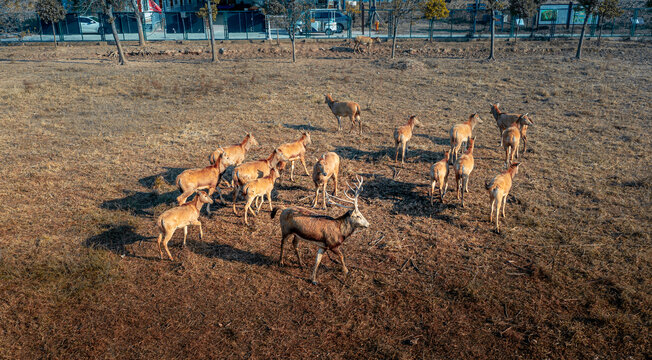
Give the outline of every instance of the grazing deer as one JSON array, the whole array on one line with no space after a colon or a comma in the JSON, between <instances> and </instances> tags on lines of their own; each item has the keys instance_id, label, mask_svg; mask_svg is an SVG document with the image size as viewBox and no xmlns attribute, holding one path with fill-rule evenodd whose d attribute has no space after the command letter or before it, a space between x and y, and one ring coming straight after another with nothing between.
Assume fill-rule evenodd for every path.
<instances>
[{"instance_id":1,"label":"grazing deer","mask_svg":"<svg viewBox=\"0 0 652 360\"><path fill-rule=\"evenodd\" d=\"M342 130L341 125L341 117L346 116L350 118L351 122L351 127L350 132L352 131L356 121L358 122L359 126L359 130L360 134L362 133L361 126L361 117L360 119L361 112L359 104L352 102L338 102L333 99L331 93L325 95L325 102L329 107L335 116L338 122L338 131Z\"/></svg>"},{"instance_id":2,"label":"grazing deer","mask_svg":"<svg viewBox=\"0 0 652 360\"><path fill-rule=\"evenodd\" d=\"M398 154L399 150L399 146L402 146L402 159L401 164L404 164L404 160L407 144L407 142L411 139L413 132L414 126L421 126L421 122L418 120L416 115L412 115L409 119L407 124L396 128L394 132L395 145L396 147L395 162L397 162Z\"/></svg>"},{"instance_id":3,"label":"grazing deer","mask_svg":"<svg viewBox=\"0 0 652 360\"><path fill-rule=\"evenodd\" d=\"M468 191L468 185L469 177L473 169L474 165L474 160L473 153L475 138L468 139L468 148L466 152L456 161L454 165L456 181L457 199L460 200L460 192L461 194L461 204L464 208L464 193Z\"/></svg>"},{"instance_id":4,"label":"grazing deer","mask_svg":"<svg viewBox=\"0 0 652 360\"><path fill-rule=\"evenodd\" d=\"M303 133L300 139L294 142L284 144L278 147L278 150L280 150L285 158L291 163L290 176L291 181L294 181L293 176L294 164L296 160L300 160L300 161L304 168L306 175L310 175L307 169L305 161L305 157L306 149L307 145L311 144L311 138L309 132L303 132Z\"/></svg>"},{"instance_id":5,"label":"grazing deer","mask_svg":"<svg viewBox=\"0 0 652 360\"><path fill-rule=\"evenodd\" d=\"M447 190L448 184L449 164L450 150L446 150L444 154L444 158L432 165L430 172L431 185L430 192L430 196L431 204L433 204L433 200L435 188L436 185L439 190L440 199L443 204L444 200L444 196Z\"/></svg>"},{"instance_id":6,"label":"grazing deer","mask_svg":"<svg viewBox=\"0 0 652 360\"><path fill-rule=\"evenodd\" d=\"M370 38L372 37L364 36L361 35L356 37L354 40L354 46L353 51L355 52L359 50L360 50L361 45L365 45L370 53L371 53L372 46L374 42L379 43L380 43L380 38L378 37Z\"/></svg>"},{"instance_id":7,"label":"grazing deer","mask_svg":"<svg viewBox=\"0 0 652 360\"><path fill-rule=\"evenodd\" d=\"M224 202L220 189L218 185L222 175L226 168L225 163L228 162L228 156L224 154L220 154L212 165L204 168L196 169L189 169L182 172L176 179L176 184L179 188L182 194L176 199L179 205L184 204L186 200L195 190L208 189L208 196L212 196L216 189L221 201ZM207 211L210 215L210 203L207 206Z\"/></svg>"},{"instance_id":8,"label":"grazing deer","mask_svg":"<svg viewBox=\"0 0 652 360\"><path fill-rule=\"evenodd\" d=\"M496 231L500 233L499 224L499 218L501 206L502 203L502 216L505 218L506 199L511 189L514 176L517 174L520 163L516 162L511 164L509 168L503 173L494 177L491 181L485 182L485 187L490 196L491 207L490 222L493 222L494 207L496 210Z\"/></svg>"},{"instance_id":9,"label":"grazing deer","mask_svg":"<svg viewBox=\"0 0 652 360\"><path fill-rule=\"evenodd\" d=\"M461 124L454 125L450 130L450 139L451 147L450 149L451 161L456 161L459 155L460 148L462 147L462 143L468 143L469 139L471 139L473 131L476 125L483 122L477 113L475 113L470 115L468 120Z\"/></svg>"},{"instance_id":10,"label":"grazing deer","mask_svg":"<svg viewBox=\"0 0 652 360\"><path fill-rule=\"evenodd\" d=\"M229 160L224 162L225 167L241 165L240 164L244 161L246 154L251 148L260 145L251 133L246 133L246 136L240 144L236 144L225 148L219 148L212 153L209 157L209 161L212 165L221 153L226 153ZM230 186L233 186L232 182Z\"/></svg>"},{"instance_id":11,"label":"grazing deer","mask_svg":"<svg viewBox=\"0 0 652 360\"><path fill-rule=\"evenodd\" d=\"M524 114L506 113L501 111L499 107L500 105L499 103L493 104L490 103L491 108L490 110L492 114L496 121L497 125L499 129L499 136L501 136L501 142L502 140L502 133L515 122L520 122L521 137L523 140L524 145L524 149L523 153L525 153L526 146L527 140L526 134L528 125L533 125L532 119L528 117L528 113ZM503 146L502 141L500 146Z\"/></svg>"},{"instance_id":12,"label":"grazing deer","mask_svg":"<svg viewBox=\"0 0 652 360\"><path fill-rule=\"evenodd\" d=\"M189 225L195 225L199 226L200 232L200 239L204 238L201 223L198 219L200 214L200 211L204 203L209 204L214 202L204 191L196 191L196 196L189 202L168 210L161 214L158 218L156 224L159 232L157 241L161 260L163 257L161 246L162 241L170 260L174 261L168 247L168 243L172 237L176 229L183 228L184 232L183 246L185 247L187 235Z\"/></svg>"},{"instance_id":13,"label":"grazing deer","mask_svg":"<svg viewBox=\"0 0 652 360\"><path fill-rule=\"evenodd\" d=\"M322 188L323 196L323 209L326 209L326 199L327 193L326 189L327 183L331 177L334 179L333 196L337 196L338 180L340 162L340 158L335 152L327 152L319 159L317 161L314 166L312 175L316 190L315 198L312 206L314 209L317 205L320 188Z\"/></svg>"},{"instance_id":14,"label":"grazing deer","mask_svg":"<svg viewBox=\"0 0 652 360\"><path fill-rule=\"evenodd\" d=\"M350 209L346 213L336 218L320 214L301 207L290 207L283 210L280 216L280 223L282 232L281 251L279 265L284 266L283 253L287 240L293 236L292 242L300 267L304 268L297 246L300 239L319 246L311 278L312 284L317 284L316 276L324 251L330 250L340 257L343 272L347 275L348 271L345 264L343 255L339 247L357 228L367 228L369 223L358 209L358 197L362 189L362 178L358 176L358 182L354 190L347 182L347 185L355 194L351 197L345 189L344 193L348 200L327 195L331 204ZM354 206L347 206L331 201L331 198L339 201L348 203ZM276 212L281 208L275 207L271 214L271 218L275 218Z\"/></svg>"},{"instance_id":15,"label":"grazing deer","mask_svg":"<svg viewBox=\"0 0 652 360\"><path fill-rule=\"evenodd\" d=\"M271 169L276 168L281 161L288 161L288 160L279 149L275 149L268 158L249 162L242 164L236 167L233 172L233 183L234 187L233 200L233 212L237 215L235 203L236 203L238 192L239 194L241 188L249 182L256 179L269 175Z\"/></svg>"},{"instance_id":16,"label":"grazing deer","mask_svg":"<svg viewBox=\"0 0 652 360\"><path fill-rule=\"evenodd\" d=\"M257 212L258 212L264 203L264 197L266 194L270 205L270 212L273 208L272 206L271 193L274 187L274 183L279 176L279 172L276 168L272 168L267 176L257 179L251 181L244 186L243 192L246 196L246 204L244 210L245 225L248 225L247 213L250 211L255 218ZM257 206L256 213L251 209L251 205L254 200L260 198L262 199L260 205L256 204Z\"/></svg>"}]
</instances>

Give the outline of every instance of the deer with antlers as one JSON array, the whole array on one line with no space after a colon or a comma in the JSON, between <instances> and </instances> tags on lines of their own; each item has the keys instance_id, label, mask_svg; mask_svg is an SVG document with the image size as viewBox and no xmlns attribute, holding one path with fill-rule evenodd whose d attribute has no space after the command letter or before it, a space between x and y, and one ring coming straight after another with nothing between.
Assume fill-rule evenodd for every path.
<instances>
[{"instance_id":1,"label":"deer with antlers","mask_svg":"<svg viewBox=\"0 0 652 360\"><path fill-rule=\"evenodd\" d=\"M227 154L226 161L223 160L226 167L233 166L238 166L244 161L246 154L251 148L260 145L251 133L247 132L242 142L225 148L220 147L210 154L209 161L212 166L218 158L220 154L225 153ZM231 181L231 187L233 184Z\"/></svg>"},{"instance_id":2,"label":"deer with antlers","mask_svg":"<svg viewBox=\"0 0 652 360\"><path fill-rule=\"evenodd\" d=\"M292 242L300 267L304 267L298 249L298 243L299 239L309 242L318 246L316 260L311 277L312 284L317 284L316 275L324 252L329 250L339 256L342 266L342 271L346 274L348 273L340 247L345 240L358 228L369 228L369 223L361 213L358 206L358 199L362 188L363 180L360 176L356 176L355 189L347 183L348 189L354 193L350 196L347 189L344 192L346 199L339 198L326 194L330 204L350 209L346 213L336 218L320 214L304 208L295 206L284 209L280 216L280 222L282 233L281 248L279 265L284 266L283 253L288 238L293 237ZM275 216L280 207L275 207L271 214L271 219ZM341 203L348 203L348 206Z\"/></svg>"}]
</instances>

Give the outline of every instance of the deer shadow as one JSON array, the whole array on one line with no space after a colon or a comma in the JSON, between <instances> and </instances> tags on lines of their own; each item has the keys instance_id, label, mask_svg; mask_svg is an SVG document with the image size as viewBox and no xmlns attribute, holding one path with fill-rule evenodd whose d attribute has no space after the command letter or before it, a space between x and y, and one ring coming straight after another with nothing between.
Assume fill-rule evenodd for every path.
<instances>
[{"instance_id":1,"label":"deer shadow","mask_svg":"<svg viewBox=\"0 0 652 360\"><path fill-rule=\"evenodd\" d=\"M426 134L414 134L414 136L419 137L425 138L431 141L433 145L438 146L446 146L448 149L450 146L450 139L448 138L437 137Z\"/></svg>"},{"instance_id":2,"label":"deer shadow","mask_svg":"<svg viewBox=\"0 0 652 360\"><path fill-rule=\"evenodd\" d=\"M315 126L311 124L289 124L285 123L287 124L283 124L284 127L290 129L301 131L309 131L322 132L326 132L327 130L321 127Z\"/></svg>"},{"instance_id":3,"label":"deer shadow","mask_svg":"<svg viewBox=\"0 0 652 360\"><path fill-rule=\"evenodd\" d=\"M454 219L447 215L439 214L444 210L450 207L455 207L451 204L438 202L435 196L435 203L431 206L428 192L419 191L420 188L428 188L430 184L420 184L401 181L376 174L359 174L367 178L371 179L364 182L364 189L361 195L361 199L378 199L389 200L393 202L392 208L391 212L395 214L403 214L415 217L431 217L453 223Z\"/></svg>"},{"instance_id":4,"label":"deer shadow","mask_svg":"<svg viewBox=\"0 0 652 360\"><path fill-rule=\"evenodd\" d=\"M104 201L100 204L100 208L111 210L127 210L132 212L136 215L143 216L153 216L153 212L147 210L151 209L161 204L166 204L175 203L179 192L177 191L172 191L161 194L158 194L154 192L141 192L137 191L123 190L126 196L116 199Z\"/></svg>"},{"instance_id":5,"label":"deer shadow","mask_svg":"<svg viewBox=\"0 0 652 360\"><path fill-rule=\"evenodd\" d=\"M242 250L233 247L227 244L220 244L216 242L210 243L199 241L188 240L189 249L196 254L209 258L217 258L231 262L237 262L249 265L253 265L264 266L273 264L273 260L265 255L259 253Z\"/></svg>"},{"instance_id":6,"label":"deer shadow","mask_svg":"<svg viewBox=\"0 0 652 360\"><path fill-rule=\"evenodd\" d=\"M126 246L131 245L136 243L141 244L155 238L156 237L145 237L135 232L133 226L127 225L116 225L106 224L102 226L105 230L100 234L87 238L82 245L88 248L96 248L105 249L118 255L122 255L139 258L152 259L159 259L140 256L138 256L127 250Z\"/></svg>"},{"instance_id":7,"label":"deer shadow","mask_svg":"<svg viewBox=\"0 0 652 360\"><path fill-rule=\"evenodd\" d=\"M148 188L153 188L156 178L162 176L165 181L169 184L175 185L176 177L186 169L182 168L164 167L165 171L161 173L155 175L144 177L138 180L141 185Z\"/></svg>"},{"instance_id":8,"label":"deer shadow","mask_svg":"<svg viewBox=\"0 0 652 360\"><path fill-rule=\"evenodd\" d=\"M348 146L338 146L334 151L340 156L347 159L352 160L359 160L376 162L386 155L388 155L391 153L387 149L383 149L375 151L367 151Z\"/></svg>"}]
</instances>

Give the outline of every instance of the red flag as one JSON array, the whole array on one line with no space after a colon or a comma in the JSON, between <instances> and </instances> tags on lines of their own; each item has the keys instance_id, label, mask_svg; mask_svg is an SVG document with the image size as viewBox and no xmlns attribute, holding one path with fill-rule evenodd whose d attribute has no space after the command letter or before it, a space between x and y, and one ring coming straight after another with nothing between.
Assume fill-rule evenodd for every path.
<instances>
[{"instance_id":1,"label":"red flag","mask_svg":"<svg viewBox=\"0 0 652 360\"><path fill-rule=\"evenodd\" d=\"M156 12L161 13L162 13L162 11L160 7L152 0L149 0L149 5L150 9Z\"/></svg>"}]
</instances>

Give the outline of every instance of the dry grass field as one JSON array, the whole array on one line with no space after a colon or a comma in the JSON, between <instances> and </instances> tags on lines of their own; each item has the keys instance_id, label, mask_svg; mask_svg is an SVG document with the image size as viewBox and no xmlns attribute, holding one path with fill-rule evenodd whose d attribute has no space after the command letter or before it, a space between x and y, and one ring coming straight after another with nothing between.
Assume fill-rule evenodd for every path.
<instances>
[{"instance_id":1,"label":"dry grass field","mask_svg":"<svg viewBox=\"0 0 652 360\"><path fill-rule=\"evenodd\" d=\"M124 67L117 66L106 45L64 47L38 46L0 47L0 150L3 168L0 180L0 358L329 358L414 358L643 359L652 356L650 330L652 321L651 164L652 47L649 42L605 42L599 51L588 41L583 61L573 60L575 42L498 42L497 62L486 62L486 42L431 43L402 41L398 60L386 61L390 46L381 43L375 54L352 54L344 43L298 43L298 64L289 64L288 44L259 43L217 44L226 50L219 64L207 63L208 54L183 54L184 48L206 48L206 44L154 44ZM322 153L335 150L342 159L342 180L360 174L366 180L360 208L372 226L353 234L342 247L351 272L344 277L339 264L325 256L316 287L308 281L316 249L302 242L302 256L309 268L300 269L293 253L286 253L288 265L279 268L280 228L277 219L270 219L267 203L249 227L225 205L216 204L210 217L203 212L204 238L191 226L187 248L181 248L182 230L177 231L170 245L177 262L159 261L154 221L179 196L173 180L183 169L208 165L208 155L218 146L239 142L248 130L261 142L247 159L266 157L277 145L297 139L307 129L313 138L308 150L309 170ZM503 170L503 153L488 103L498 101L508 111L529 112L535 124L528 132L528 149L507 202L507 215L499 235L489 221L489 197L483 183ZM427 178L430 166L449 147L448 130L474 111L484 120L476 129L475 169L471 176L466 209L455 199L453 174L445 203L429 204ZM336 132L336 121L323 101L324 92L361 103L364 135ZM310 205L314 183L300 168L294 184L285 176L274 192L275 205ZM425 125L415 130L404 167L393 163L393 129L415 113ZM330 216L344 213L341 208L328 208Z\"/></svg>"}]
</instances>

